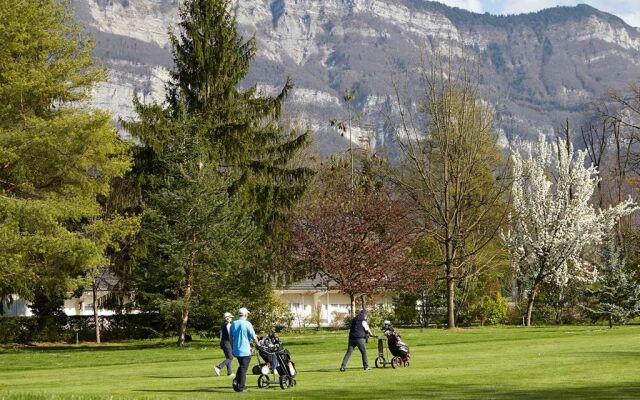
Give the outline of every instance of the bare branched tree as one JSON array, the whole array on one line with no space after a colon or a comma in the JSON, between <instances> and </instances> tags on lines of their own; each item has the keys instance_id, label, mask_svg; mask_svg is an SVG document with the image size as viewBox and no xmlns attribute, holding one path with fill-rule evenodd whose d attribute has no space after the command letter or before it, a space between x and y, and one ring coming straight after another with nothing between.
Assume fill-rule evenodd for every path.
<instances>
[{"instance_id":1,"label":"bare branched tree","mask_svg":"<svg viewBox=\"0 0 640 400\"><path fill-rule=\"evenodd\" d=\"M398 80L394 82L396 110L399 117L396 121L396 142L402 157L401 164L390 171L390 179L412 203L421 234L437 242L437 253L431 261L432 267L441 267L447 286L447 324L449 328L455 328L455 289L457 284L472 274L481 272L493 264L492 257L480 257L487 245L495 239L507 216L505 203L509 190L508 167L498 143L498 138L493 126L493 115L480 99L476 65L465 56L461 57L436 55L433 62L428 64L423 60L419 69L422 85L418 97L402 91Z\"/></svg>"}]
</instances>

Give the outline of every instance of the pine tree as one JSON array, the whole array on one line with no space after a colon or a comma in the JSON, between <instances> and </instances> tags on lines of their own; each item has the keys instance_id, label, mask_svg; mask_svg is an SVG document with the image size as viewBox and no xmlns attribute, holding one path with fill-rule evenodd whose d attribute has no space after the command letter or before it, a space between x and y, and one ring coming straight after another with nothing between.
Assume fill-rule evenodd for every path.
<instances>
[{"instance_id":1,"label":"pine tree","mask_svg":"<svg viewBox=\"0 0 640 400\"><path fill-rule=\"evenodd\" d=\"M175 64L164 105L135 103L139 121L124 124L142 146L136 150L134 173L142 190L143 222L138 248L140 298L147 308L164 311L165 315L177 315L180 327L179 345L183 344L191 310L226 302L225 306L258 295L267 304L268 284L258 269L266 245L274 239L280 214L301 196L311 175L308 169L291 167L291 162L299 150L307 145L309 133L284 132L280 122L282 104L292 85L289 80L278 97L263 97L254 86L244 91L237 87L247 73L256 48L254 39L244 41L237 31L235 18L230 11L230 2L226 0L193 0L184 2L180 10L180 36L171 35Z\"/></svg>"},{"instance_id":2,"label":"pine tree","mask_svg":"<svg viewBox=\"0 0 640 400\"><path fill-rule=\"evenodd\" d=\"M588 291L594 303L592 306L586 308L594 319L607 319L610 328L616 323L625 323L640 314L640 286L630 278L630 274L625 271L625 262L620 257L619 252L615 244L613 235L610 231L604 237L604 246L602 258L602 263L599 268L599 274L594 288Z\"/></svg>"},{"instance_id":3,"label":"pine tree","mask_svg":"<svg viewBox=\"0 0 640 400\"><path fill-rule=\"evenodd\" d=\"M280 122L283 103L294 84L289 77L278 96L262 96L255 85L243 91L238 87L249 72L250 62L256 54L256 41L254 37L245 41L237 30L235 17L231 12L231 0L191 0L185 2L181 9L180 36L171 35L175 62L170 89L167 100L173 109L182 101L188 115L198 115L205 137L220 158L221 167L234 181L232 191L240 192L244 200L244 207L249 208L258 227L265 232L265 238L272 233L283 210L288 208L300 198L306 188L312 173L308 168L292 167L291 162L299 151L308 145L311 133L285 132Z\"/></svg>"},{"instance_id":4,"label":"pine tree","mask_svg":"<svg viewBox=\"0 0 640 400\"><path fill-rule=\"evenodd\" d=\"M28 299L34 299L38 291L46 292L43 297L59 296L82 285L88 273L107 262L104 255L108 240L104 240L110 233L108 221L102 219L98 198L108 193L111 179L124 174L130 165L128 146L118 138L109 114L83 107L83 101L88 99L91 87L105 77L105 71L97 66L91 56L92 44L71 21L69 2L52 0L35 0L14 2L0 2L0 116L0 255L0 296L15 294Z\"/></svg>"}]
</instances>

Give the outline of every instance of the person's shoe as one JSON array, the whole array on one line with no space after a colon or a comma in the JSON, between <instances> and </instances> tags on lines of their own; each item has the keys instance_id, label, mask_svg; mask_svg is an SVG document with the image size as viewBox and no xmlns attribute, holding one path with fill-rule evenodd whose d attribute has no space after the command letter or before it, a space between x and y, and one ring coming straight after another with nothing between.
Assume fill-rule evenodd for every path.
<instances>
[{"instance_id":1,"label":"person's shoe","mask_svg":"<svg viewBox=\"0 0 640 400\"><path fill-rule=\"evenodd\" d=\"M341 366L340 369L341 372L345 372L346 370L346 368Z\"/></svg>"},{"instance_id":2,"label":"person's shoe","mask_svg":"<svg viewBox=\"0 0 640 400\"><path fill-rule=\"evenodd\" d=\"M235 377L235 373L231 373L231 374L226 375L231 378Z\"/></svg>"},{"instance_id":3,"label":"person's shoe","mask_svg":"<svg viewBox=\"0 0 640 400\"><path fill-rule=\"evenodd\" d=\"M247 393L250 391L248 389L244 389L239 392L241 393Z\"/></svg>"},{"instance_id":4,"label":"person's shoe","mask_svg":"<svg viewBox=\"0 0 640 400\"><path fill-rule=\"evenodd\" d=\"M217 376L220 376L220 370L221 372L220 368L219 368L216 366L214 366L214 370Z\"/></svg>"},{"instance_id":5,"label":"person's shoe","mask_svg":"<svg viewBox=\"0 0 640 400\"><path fill-rule=\"evenodd\" d=\"M364 371L369 371L372 369L369 367L364 367Z\"/></svg>"}]
</instances>

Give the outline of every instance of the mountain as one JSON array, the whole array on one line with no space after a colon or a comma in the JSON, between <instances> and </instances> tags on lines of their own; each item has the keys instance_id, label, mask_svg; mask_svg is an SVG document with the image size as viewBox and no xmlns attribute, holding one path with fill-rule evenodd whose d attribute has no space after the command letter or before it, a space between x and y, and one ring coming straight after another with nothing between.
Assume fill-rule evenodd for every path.
<instances>
[{"instance_id":1,"label":"mountain","mask_svg":"<svg viewBox=\"0 0 640 400\"><path fill-rule=\"evenodd\" d=\"M338 150L346 143L327 123L332 118L345 118L350 114L362 113L363 117L354 124L354 141L361 142L367 137L379 146L388 141L393 129L385 115L393 110L392 76L402 76L407 87L420 87L415 71L423 52L429 60L435 49L473 54L479 62L482 98L495 110L497 127L508 137L527 137L556 128L566 118L576 121L581 119L588 103L608 88L621 88L640 76L640 32L616 17L586 5L553 8L534 13L511 16L478 14L424 0L235 0L234 7L241 31L257 38L259 51L246 80L247 85L257 83L268 93L284 84L287 75L292 75L296 85L288 103L289 114L305 116L315 131L319 150L324 153ZM135 91L146 100L160 100L172 61L167 32L176 25L179 0L73 0L77 21L96 37L96 55L110 70L109 81L95 90L94 102L97 106L111 109L117 117L132 118L131 100ZM348 88L354 89L356 96L349 109L341 102L342 92Z\"/></svg>"}]
</instances>

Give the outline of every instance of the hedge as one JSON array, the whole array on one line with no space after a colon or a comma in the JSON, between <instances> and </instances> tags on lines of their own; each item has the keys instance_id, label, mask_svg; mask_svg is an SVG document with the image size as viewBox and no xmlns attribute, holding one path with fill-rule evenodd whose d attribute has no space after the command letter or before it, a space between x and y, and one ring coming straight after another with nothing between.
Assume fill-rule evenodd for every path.
<instances>
[{"instance_id":1,"label":"hedge","mask_svg":"<svg viewBox=\"0 0 640 400\"><path fill-rule=\"evenodd\" d=\"M28 317L14 317L0 316L0 343L64 342L75 343L76 337L81 341L95 341L95 325L93 316ZM177 334L158 314L118 314L110 316L101 316L101 341L112 341L132 339L145 339L165 337Z\"/></svg>"}]
</instances>

